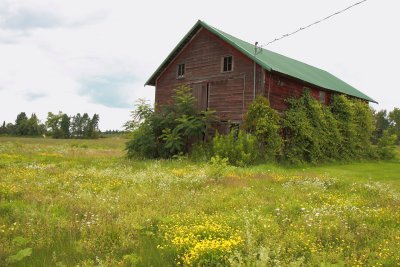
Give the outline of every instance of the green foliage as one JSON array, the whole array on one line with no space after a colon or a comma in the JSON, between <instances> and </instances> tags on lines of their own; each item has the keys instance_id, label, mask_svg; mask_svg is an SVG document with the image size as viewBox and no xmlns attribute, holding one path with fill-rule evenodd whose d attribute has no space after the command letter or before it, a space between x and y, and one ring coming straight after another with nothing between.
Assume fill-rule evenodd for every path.
<instances>
[{"instance_id":1,"label":"green foliage","mask_svg":"<svg viewBox=\"0 0 400 267\"><path fill-rule=\"evenodd\" d=\"M28 119L25 113L26 112L21 112L21 113L17 115L17 118L15 122L16 131L16 135L25 136L23 135L28 135L29 130L28 127Z\"/></svg>"},{"instance_id":2,"label":"green foliage","mask_svg":"<svg viewBox=\"0 0 400 267\"><path fill-rule=\"evenodd\" d=\"M220 135L218 134L213 138L212 143L213 154L218 157L227 159L231 165L238 166L246 166L255 163L259 156L257 146L257 138L251 134L247 133L243 131L239 130L238 132L232 131L227 135Z\"/></svg>"},{"instance_id":3,"label":"green foliage","mask_svg":"<svg viewBox=\"0 0 400 267\"><path fill-rule=\"evenodd\" d=\"M211 157L210 164L210 169L208 173L210 177L214 178L215 180L219 180L222 178L223 178L227 171L228 167L228 158L222 158L218 155L214 157Z\"/></svg>"},{"instance_id":4,"label":"green foliage","mask_svg":"<svg viewBox=\"0 0 400 267\"><path fill-rule=\"evenodd\" d=\"M342 137L339 149L339 153L344 160L365 159L370 157L372 152L372 135L374 131L373 114L368 104L363 101L354 99L350 99L342 95L333 97L332 110L333 114L338 123L339 131Z\"/></svg>"},{"instance_id":5,"label":"green foliage","mask_svg":"<svg viewBox=\"0 0 400 267\"><path fill-rule=\"evenodd\" d=\"M168 128L167 129L163 129L163 133L160 137L164 142L164 148L167 152L168 154L172 155L176 155L183 151L185 144L183 140L182 135L178 129L176 128L172 130Z\"/></svg>"},{"instance_id":6,"label":"green foliage","mask_svg":"<svg viewBox=\"0 0 400 267\"><path fill-rule=\"evenodd\" d=\"M314 163L325 161L329 158L333 159L338 157L335 149L337 140L340 140L336 124L328 109L322 106L319 101L314 99L308 90L299 98L292 98L287 100L288 105L288 109L285 113L283 119L283 128L285 141L284 150L284 158L291 163L298 164L307 162Z\"/></svg>"},{"instance_id":7,"label":"green foliage","mask_svg":"<svg viewBox=\"0 0 400 267\"><path fill-rule=\"evenodd\" d=\"M91 119L87 113L84 113L82 117L79 112L76 116L71 117L61 111L57 114L53 114L52 112L48 112L48 116L46 121L46 125L49 131L49 133L52 137L57 139L64 138L66 139L71 137L75 138L79 138L94 139L99 137L99 130L98 126L99 120L99 115L95 113Z\"/></svg>"},{"instance_id":8,"label":"green foliage","mask_svg":"<svg viewBox=\"0 0 400 267\"><path fill-rule=\"evenodd\" d=\"M6 122L4 120L3 123L1 127L0 128L0 135L3 135L8 134L8 130L6 126Z\"/></svg>"},{"instance_id":9,"label":"green foliage","mask_svg":"<svg viewBox=\"0 0 400 267\"><path fill-rule=\"evenodd\" d=\"M375 128L373 116L373 112L367 103L363 101L354 99L352 100L354 113L354 118L353 123L355 126L355 134L356 132L355 141L355 146L356 152L355 150L356 157L360 158L365 159L369 158L372 152L372 138Z\"/></svg>"},{"instance_id":10,"label":"green foliage","mask_svg":"<svg viewBox=\"0 0 400 267\"><path fill-rule=\"evenodd\" d=\"M63 133L61 129L61 121L63 114L61 111L57 114L53 114L52 112L48 112L48 114L46 122L46 126L53 137L54 138L61 138L63 137Z\"/></svg>"},{"instance_id":11,"label":"green foliage","mask_svg":"<svg viewBox=\"0 0 400 267\"><path fill-rule=\"evenodd\" d=\"M280 135L280 119L279 115L275 110L271 108L268 101L265 97L259 96L252 102L247 112L244 117L244 129L257 137L260 154L265 160L269 161L273 161L276 157L280 155L282 144L282 139Z\"/></svg>"},{"instance_id":12,"label":"green foliage","mask_svg":"<svg viewBox=\"0 0 400 267\"><path fill-rule=\"evenodd\" d=\"M41 135L45 133L45 125L41 124L35 113L31 114L31 116L28 120L27 114L26 116L25 112L22 112L18 115L14 125L10 123L6 124L4 121L3 124L0 128L0 134L5 134L21 136L37 136Z\"/></svg>"},{"instance_id":13,"label":"green foliage","mask_svg":"<svg viewBox=\"0 0 400 267\"><path fill-rule=\"evenodd\" d=\"M63 114L61 117L60 127L61 133L62 138L69 138L70 136L70 118L67 114Z\"/></svg>"},{"instance_id":14,"label":"green foliage","mask_svg":"<svg viewBox=\"0 0 400 267\"><path fill-rule=\"evenodd\" d=\"M379 158L386 160L395 158L396 154L396 148L395 144L397 139L396 135L390 134L388 130L384 130L382 137L378 140L377 147L377 151Z\"/></svg>"},{"instance_id":15,"label":"green foliage","mask_svg":"<svg viewBox=\"0 0 400 267\"><path fill-rule=\"evenodd\" d=\"M212 156L212 144L209 142L205 142L201 141L193 144L193 145L190 152L190 158L192 161L199 162L206 162L210 160Z\"/></svg>"},{"instance_id":16,"label":"green foliage","mask_svg":"<svg viewBox=\"0 0 400 267\"><path fill-rule=\"evenodd\" d=\"M337 120L340 133L342 137L342 142L340 143L339 150L340 155L342 156L344 160L350 160L357 155L356 151L357 139L356 125L354 123L354 119L355 115L354 111L353 104L345 95L334 96L332 103L332 111L336 120Z\"/></svg>"},{"instance_id":17,"label":"green foliage","mask_svg":"<svg viewBox=\"0 0 400 267\"><path fill-rule=\"evenodd\" d=\"M156 139L152 127L148 124L143 124L134 131L132 133L131 139L126 143L127 156L130 158L143 158L141 159L149 158L153 158L157 157L157 148L158 150Z\"/></svg>"},{"instance_id":18,"label":"green foliage","mask_svg":"<svg viewBox=\"0 0 400 267\"><path fill-rule=\"evenodd\" d=\"M182 85L183 86L181 86L174 90L174 93L172 97L174 106L169 108L171 108L176 113L180 115L195 115L197 112L195 108L195 104L196 100L192 93L192 89L190 87Z\"/></svg>"},{"instance_id":19,"label":"green foliage","mask_svg":"<svg viewBox=\"0 0 400 267\"><path fill-rule=\"evenodd\" d=\"M342 95L334 96L330 107L323 106L320 102L313 98L310 92L306 92L299 98L294 98L287 100L289 109L285 112L283 122L283 128L285 140L284 153L286 160L294 164L307 163L311 163L316 164L322 162L326 162L339 160L344 161L370 158L373 153L371 140L374 129L373 117L372 112L367 103L354 99L350 99Z\"/></svg>"},{"instance_id":20,"label":"green foliage","mask_svg":"<svg viewBox=\"0 0 400 267\"><path fill-rule=\"evenodd\" d=\"M375 131L374 130L373 137L374 143L376 144L379 138L380 139L382 137L385 130L389 129L390 124L387 112L386 110L381 110L378 112L374 112Z\"/></svg>"},{"instance_id":21,"label":"green foliage","mask_svg":"<svg viewBox=\"0 0 400 267\"><path fill-rule=\"evenodd\" d=\"M169 158L175 155L188 153L193 143L204 136L214 115L214 111L197 111L195 108L195 99L192 94L191 88L185 86L181 86L174 91L172 104L161 107L155 112L148 103L140 100L135 111L131 113L132 120L125 124L125 130L133 130L131 139L127 144L128 157L133 157L135 156L143 158L156 158L158 157Z\"/></svg>"},{"instance_id":22,"label":"green foliage","mask_svg":"<svg viewBox=\"0 0 400 267\"><path fill-rule=\"evenodd\" d=\"M394 110L389 113L388 118L389 116L390 128L390 132L396 135L397 137L397 144L400 145L400 108L394 108Z\"/></svg>"},{"instance_id":23,"label":"green foliage","mask_svg":"<svg viewBox=\"0 0 400 267\"><path fill-rule=\"evenodd\" d=\"M7 258L7 262L11 264L13 264L17 263L21 261L27 257L31 256L32 252L32 248L28 248L20 250L14 255L12 255Z\"/></svg>"},{"instance_id":24,"label":"green foliage","mask_svg":"<svg viewBox=\"0 0 400 267\"><path fill-rule=\"evenodd\" d=\"M139 99L137 103L135 111L131 111L131 115L132 119L124 124L124 128L126 132L131 132L137 129L140 125L140 124L149 119L150 119L153 114L153 108L149 105L147 101L143 99Z\"/></svg>"}]
</instances>

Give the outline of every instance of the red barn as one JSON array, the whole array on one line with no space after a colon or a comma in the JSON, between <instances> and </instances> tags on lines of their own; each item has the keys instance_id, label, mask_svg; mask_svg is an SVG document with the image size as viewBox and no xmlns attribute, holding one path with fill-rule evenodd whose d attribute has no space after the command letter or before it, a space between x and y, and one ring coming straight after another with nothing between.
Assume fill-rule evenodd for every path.
<instances>
[{"instance_id":1,"label":"red barn","mask_svg":"<svg viewBox=\"0 0 400 267\"><path fill-rule=\"evenodd\" d=\"M198 21L167 57L144 85L155 86L155 105L163 105L170 102L173 91L181 84L185 84L191 87L194 95L198 100L197 105L199 109L212 109L216 111L222 123L240 123L249 105L256 95L263 95L269 99L271 107L281 112L286 109L285 99L294 96L300 96L304 89L310 89L313 96L324 104L328 104L333 94L343 94L370 102L377 102L333 75L323 70L265 49L258 48L254 45L246 42L213 27L202 21Z\"/></svg>"}]
</instances>

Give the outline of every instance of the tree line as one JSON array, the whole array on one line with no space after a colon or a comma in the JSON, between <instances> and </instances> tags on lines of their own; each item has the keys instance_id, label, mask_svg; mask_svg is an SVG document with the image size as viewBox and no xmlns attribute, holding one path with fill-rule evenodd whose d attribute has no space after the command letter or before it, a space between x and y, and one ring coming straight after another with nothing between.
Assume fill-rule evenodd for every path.
<instances>
[{"instance_id":1,"label":"tree line","mask_svg":"<svg viewBox=\"0 0 400 267\"><path fill-rule=\"evenodd\" d=\"M0 135L27 136L51 136L54 138L62 138L66 139L71 138L88 138L86 139L98 138L100 133L98 125L99 125L99 114L94 114L91 118L86 112L82 115L79 113L73 116L69 116L69 115L60 111L58 114L48 112L46 121L43 123L39 120L36 114L34 112L29 118L24 111L18 114L14 124L12 123L7 123L4 121L0 128Z\"/></svg>"}]
</instances>

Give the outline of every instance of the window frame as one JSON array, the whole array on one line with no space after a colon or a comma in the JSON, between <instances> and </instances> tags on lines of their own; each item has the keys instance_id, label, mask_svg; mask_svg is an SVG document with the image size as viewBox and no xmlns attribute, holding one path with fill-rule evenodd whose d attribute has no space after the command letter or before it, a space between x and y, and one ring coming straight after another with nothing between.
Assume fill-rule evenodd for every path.
<instances>
[{"instance_id":1,"label":"window frame","mask_svg":"<svg viewBox=\"0 0 400 267\"><path fill-rule=\"evenodd\" d=\"M221 57L221 72L224 73L228 73L233 71L234 69L234 59L233 55L225 55ZM230 66L230 70L225 70L225 59L229 59L227 58L231 58ZM227 65L229 65L228 62Z\"/></svg>"},{"instance_id":2,"label":"window frame","mask_svg":"<svg viewBox=\"0 0 400 267\"><path fill-rule=\"evenodd\" d=\"M186 70L186 65L185 63L181 63L177 65L177 79L180 79L185 78ZM182 75L181 73L180 75L181 71L183 71ZM180 67L184 66L183 67L183 68Z\"/></svg>"}]
</instances>

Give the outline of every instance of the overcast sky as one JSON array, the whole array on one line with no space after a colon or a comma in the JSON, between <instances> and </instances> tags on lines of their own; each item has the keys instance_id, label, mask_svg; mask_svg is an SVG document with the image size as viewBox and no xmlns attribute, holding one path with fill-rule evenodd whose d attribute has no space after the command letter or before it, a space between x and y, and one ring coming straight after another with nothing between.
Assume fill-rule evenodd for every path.
<instances>
[{"instance_id":1,"label":"overcast sky","mask_svg":"<svg viewBox=\"0 0 400 267\"><path fill-rule=\"evenodd\" d=\"M217 28L249 42L264 43L344 8L358 1L333 0L229 1L222 0L184 1L171 0L167 1L73 0L0 0L0 121L14 122L18 113L24 111L29 115L34 112L44 121L48 111L55 112L62 111L71 115L78 113L100 114L100 129L120 129L122 124L129 119L129 113L138 98L154 99L154 87L142 86L168 54L195 23L200 19ZM326 70L357 88L380 103L374 109L390 109L400 106L399 66L400 58L400 28L400 0L371 0L316 26L266 47L271 50Z\"/></svg>"}]
</instances>

